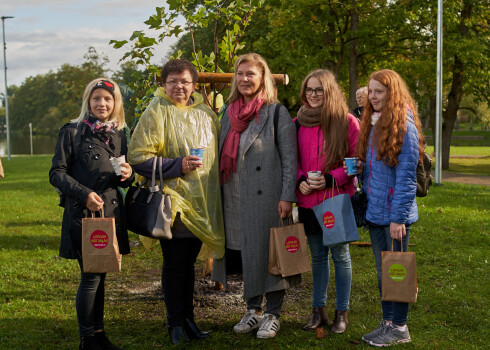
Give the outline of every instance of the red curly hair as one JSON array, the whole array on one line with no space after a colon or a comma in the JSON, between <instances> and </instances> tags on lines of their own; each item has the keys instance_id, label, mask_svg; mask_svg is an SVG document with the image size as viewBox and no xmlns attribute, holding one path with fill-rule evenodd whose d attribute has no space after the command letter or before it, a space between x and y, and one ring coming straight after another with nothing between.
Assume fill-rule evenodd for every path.
<instances>
[{"instance_id":1,"label":"red curly hair","mask_svg":"<svg viewBox=\"0 0 490 350\"><path fill-rule=\"evenodd\" d=\"M398 163L398 156L401 152L404 137L407 129L406 126L407 106L412 110L414 123L418 131L419 137L419 162L423 154L423 150L424 140L421 123L416 109L416 105L404 81L399 74L392 70L384 69L371 74L369 81L373 80L377 81L387 88L387 94L385 103L381 111L381 115L374 127L374 140L377 151L377 160L383 160L389 166L396 166ZM373 106L369 100L370 91L369 90L368 99L364 111L363 111L359 137L357 145L357 156L363 161L365 161L371 129L371 117L374 112Z\"/></svg>"}]
</instances>

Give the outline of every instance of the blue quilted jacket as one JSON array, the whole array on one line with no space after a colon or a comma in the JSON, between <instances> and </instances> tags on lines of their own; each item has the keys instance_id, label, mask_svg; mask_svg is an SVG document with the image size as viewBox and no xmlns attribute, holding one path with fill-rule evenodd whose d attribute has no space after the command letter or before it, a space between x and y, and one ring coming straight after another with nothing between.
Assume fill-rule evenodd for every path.
<instances>
[{"instance_id":1,"label":"blue quilted jacket","mask_svg":"<svg viewBox=\"0 0 490 350\"><path fill-rule=\"evenodd\" d=\"M415 223L418 219L418 211L416 201L416 171L419 155L418 142L419 138L417 129L413 122L413 116L409 110L407 116L407 131L404 137L402 149L398 157L398 165L394 167L390 167L381 160L376 160L377 155L377 151L376 147L373 143L373 132L374 128L372 128L369 140L369 146L366 153L366 162L362 178L363 186L363 190L367 192L368 204L366 214L366 220L374 224L386 226L393 222L403 224L410 224Z\"/></svg>"}]
</instances>

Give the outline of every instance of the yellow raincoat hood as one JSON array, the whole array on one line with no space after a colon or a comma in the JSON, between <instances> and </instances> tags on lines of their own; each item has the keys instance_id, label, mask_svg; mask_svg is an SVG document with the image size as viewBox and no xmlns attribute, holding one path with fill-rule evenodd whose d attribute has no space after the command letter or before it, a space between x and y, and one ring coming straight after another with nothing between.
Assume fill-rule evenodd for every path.
<instances>
[{"instance_id":1,"label":"yellow raincoat hood","mask_svg":"<svg viewBox=\"0 0 490 350\"><path fill-rule=\"evenodd\" d=\"M190 172L180 177L164 179L164 191L171 195L172 207L172 225L178 211L181 213L181 219L188 229L206 245L201 252L201 257L206 250L209 256L209 250L214 251L214 258L221 258L224 254L224 230L220 191L218 158L218 146L220 126L217 116L203 101L203 97L197 93L192 94L193 104L188 106L181 105L171 100L164 92L162 88L158 88L154 97L140 119L131 137L128 155L129 164L138 164L156 156L168 158L184 157L190 154L190 148L204 148L203 166L195 171Z\"/></svg>"}]
</instances>

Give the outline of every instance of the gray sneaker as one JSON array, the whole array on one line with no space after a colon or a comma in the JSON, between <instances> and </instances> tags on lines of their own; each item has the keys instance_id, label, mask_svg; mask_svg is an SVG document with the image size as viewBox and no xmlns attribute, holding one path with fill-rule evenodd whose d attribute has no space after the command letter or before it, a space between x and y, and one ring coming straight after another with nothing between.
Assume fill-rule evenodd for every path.
<instances>
[{"instance_id":1,"label":"gray sneaker","mask_svg":"<svg viewBox=\"0 0 490 350\"><path fill-rule=\"evenodd\" d=\"M237 333L245 334L260 326L261 323L264 318L264 316L256 314L256 310L255 309L251 309L247 311L247 312L243 317L239 323L234 326L234 331Z\"/></svg>"},{"instance_id":2,"label":"gray sneaker","mask_svg":"<svg viewBox=\"0 0 490 350\"><path fill-rule=\"evenodd\" d=\"M373 339L369 341L370 345L378 347L382 347L394 345L402 343L406 343L411 341L410 335L407 326L404 331L400 329L392 324L388 324L385 328L384 332L383 332Z\"/></svg>"},{"instance_id":3,"label":"gray sneaker","mask_svg":"<svg viewBox=\"0 0 490 350\"><path fill-rule=\"evenodd\" d=\"M362 336L362 340L368 343L379 335L384 332L385 329L387 324L388 324L386 321L382 320L378 327L376 329L369 333Z\"/></svg>"}]
</instances>

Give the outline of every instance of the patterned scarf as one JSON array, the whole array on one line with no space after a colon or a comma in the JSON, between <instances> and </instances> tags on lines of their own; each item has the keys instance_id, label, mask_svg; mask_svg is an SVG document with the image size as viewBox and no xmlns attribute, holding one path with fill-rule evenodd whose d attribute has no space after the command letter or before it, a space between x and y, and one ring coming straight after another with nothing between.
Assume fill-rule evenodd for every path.
<instances>
[{"instance_id":1,"label":"patterned scarf","mask_svg":"<svg viewBox=\"0 0 490 350\"><path fill-rule=\"evenodd\" d=\"M306 104L299 109L297 116L297 119L300 125L303 126L308 127L312 127L321 125L321 114L323 106L318 107L313 109L310 105Z\"/></svg>"},{"instance_id":2,"label":"patterned scarf","mask_svg":"<svg viewBox=\"0 0 490 350\"><path fill-rule=\"evenodd\" d=\"M233 172L236 172L236 163L241 134L248 126L250 121L256 116L256 122L259 123L259 111L264 102L262 95L258 95L254 99L247 103L245 103L242 96L230 104L227 111L230 119L231 127L225 139L221 153L220 164L220 181L222 185L227 182Z\"/></svg>"},{"instance_id":3,"label":"patterned scarf","mask_svg":"<svg viewBox=\"0 0 490 350\"><path fill-rule=\"evenodd\" d=\"M109 144L112 139L112 134L115 134L118 126L118 121L108 121L103 123L98 120L91 114L88 115L90 116L82 121L90 127L91 131L101 139L105 144L109 146Z\"/></svg>"}]
</instances>

